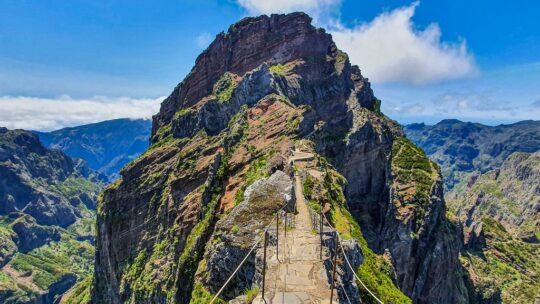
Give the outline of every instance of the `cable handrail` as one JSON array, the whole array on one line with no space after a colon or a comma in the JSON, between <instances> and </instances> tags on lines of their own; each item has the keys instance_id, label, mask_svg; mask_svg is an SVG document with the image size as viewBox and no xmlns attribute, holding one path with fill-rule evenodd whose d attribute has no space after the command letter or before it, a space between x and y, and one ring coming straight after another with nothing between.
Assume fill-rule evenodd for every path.
<instances>
[{"instance_id":1,"label":"cable handrail","mask_svg":"<svg viewBox=\"0 0 540 304\"><path fill-rule=\"evenodd\" d=\"M323 211L323 213L324 219L327 221L328 225L337 235L339 242L340 247L343 254L348 265L356 279L360 282L362 286L378 303L383 304L384 304L364 283L359 277L356 273L349 260L346 253L345 252L342 242L342 238L340 234L335 227L333 227L330 223L330 222L326 216Z\"/></svg>"},{"instance_id":2,"label":"cable handrail","mask_svg":"<svg viewBox=\"0 0 540 304\"><path fill-rule=\"evenodd\" d=\"M241 262L220 289L216 294L209 304L212 304L217 299L239 270L243 265L247 259L251 254L257 246L263 237L268 231L268 230L272 224L272 219L270 222L265 228L263 232L263 235L258 238L251 249L246 255ZM276 211L276 215L285 210L284 209L289 205L289 202L286 202L280 209Z\"/></svg>"},{"instance_id":3,"label":"cable handrail","mask_svg":"<svg viewBox=\"0 0 540 304\"><path fill-rule=\"evenodd\" d=\"M228 284L236 274L243 265L248 258L257 246L261 240L263 236L260 236L250 250L243 259L241 263L239 264L235 270L229 277L225 283L222 286L211 301L210 304L212 304L219 296L223 291ZM264 230L266 234L268 227Z\"/></svg>"},{"instance_id":4,"label":"cable handrail","mask_svg":"<svg viewBox=\"0 0 540 304\"><path fill-rule=\"evenodd\" d=\"M340 286L347 299L348 303L351 304L351 301L343 285L344 284L340 284ZM325 247L330 247L327 241L329 240L323 239L323 243L327 246ZM334 261L333 263L332 259L329 259L330 262L333 267L334 267ZM337 254L337 251L334 253Z\"/></svg>"}]
</instances>

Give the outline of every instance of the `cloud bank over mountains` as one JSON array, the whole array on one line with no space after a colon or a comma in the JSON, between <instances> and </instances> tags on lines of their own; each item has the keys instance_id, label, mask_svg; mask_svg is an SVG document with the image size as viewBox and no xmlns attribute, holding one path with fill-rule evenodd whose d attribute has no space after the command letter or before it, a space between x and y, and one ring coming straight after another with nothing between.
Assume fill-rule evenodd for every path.
<instances>
[{"instance_id":1,"label":"cloud bank over mountains","mask_svg":"<svg viewBox=\"0 0 540 304\"><path fill-rule=\"evenodd\" d=\"M55 130L63 127L80 125L112 119L119 118L145 118L149 119L154 114L158 112L160 104L164 97L153 99L136 99L125 97L114 98L102 97L96 97L84 99L73 99L68 96L62 96L58 98L43 98L16 96L0 96L0 108L3 109L0 113L0 126L10 129L23 129L45 131Z\"/></svg>"}]
</instances>

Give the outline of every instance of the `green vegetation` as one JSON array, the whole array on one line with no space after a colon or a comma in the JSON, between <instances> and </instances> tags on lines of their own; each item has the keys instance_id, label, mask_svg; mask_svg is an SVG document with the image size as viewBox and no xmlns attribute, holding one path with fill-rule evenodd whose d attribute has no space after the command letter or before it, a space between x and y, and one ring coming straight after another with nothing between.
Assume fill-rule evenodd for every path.
<instances>
[{"instance_id":1,"label":"green vegetation","mask_svg":"<svg viewBox=\"0 0 540 304\"><path fill-rule=\"evenodd\" d=\"M90 303L91 297L92 278L88 277L75 285L69 293L63 303L64 304L86 304Z\"/></svg>"},{"instance_id":2,"label":"green vegetation","mask_svg":"<svg viewBox=\"0 0 540 304\"><path fill-rule=\"evenodd\" d=\"M0 264L4 264L5 261L17 251L17 247L12 238L14 233L9 225L3 221L2 217L0 217L1 222L0 223Z\"/></svg>"},{"instance_id":3,"label":"green vegetation","mask_svg":"<svg viewBox=\"0 0 540 304\"><path fill-rule=\"evenodd\" d=\"M228 102L232 96L233 91L237 87L238 83L235 79L233 74L226 72L221 77L214 85L213 95L222 103Z\"/></svg>"},{"instance_id":4,"label":"green vegetation","mask_svg":"<svg viewBox=\"0 0 540 304\"><path fill-rule=\"evenodd\" d=\"M359 244L364 257L364 261L357 270L357 274L364 284L373 292L385 303L412 303L412 301L395 286L391 278L392 265L383 257L378 255L371 250L363 236L360 227L354 218L348 211L345 206L346 201L343 189L347 182L345 178L341 175L323 158L318 158L325 169L325 176L323 185L327 192L325 200L331 202L331 209L329 218L344 240L354 238ZM361 298L364 303L376 303L365 291L361 293ZM313 188L314 178L308 182L304 181L304 189L309 192ZM318 206L318 202L311 200L309 202L311 207Z\"/></svg>"},{"instance_id":5,"label":"green vegetation","mask_svg":"<svg viewBox=\"0 0 540 304\"><path fill-rule=\"evenodd\" d=\"M392 150L392 171L394 174L394 184L398 186L396 193L405 206L413 206L416 213L417 227L419 228L423 221L424 213L430 202L430 196L431 188L435 182L439 177L439 173L437 165L428 159L424 152L409 140L403 137L399 137L394 140Z\"/></svg>"},{"instance_id":6,"label":"green vegetation","mask_svg":"<svg viewBox=\"0 0 540 304\"><path fill-rule=\"evenodd\" d=\"M389 261L385 260L383 257L376 254L368 247L367 243L362 234L359 226L352 216L343 206L332 208L331 219L336 224L336 228L345 239L352 237L358 241L364 257L364 261L357 270L357 274L364 284L373 292L385 303L412 303L412 301L397 288L393 283L391 277L391 271L392 267ZM360 294L364 303L375 303L371 297L364 292Z\"/></svg>"},{"instance_id":7,"label":"green vegetation","mask_svg":"<svg viewBox=\"0 0 540 304\"><path fill-rule=\"evenodd\" d=\"M502 241L511 239L512 238L505 228L496 220L492 218L489 218L485 217L487 218L482 218L483 230L483 232L491 238Z\"/></svg>"},{"instance_id":8,"label":"green vegetation","mask_svg":"<svg viewBox=\"0 0 540 304\"><path fill-rule=\"evenodd\" d=\"M337 50L337 52L336 61L340 63L345 63L348 59L348 55L344 52L340 50Z\"/></svg>"},{"instance_id":9,"label":"green vegetation","mask_svg":"<svg viewBox=\"0 0 540 304\"><path fill-rule=\"evenodd\" d=\"M171 183L181 177L192 173L203 150L209 145L226 146L225 142L232 140L235 144L231 147L226 148L226 153L222 157L211 184L202 186L193 191L185 200L191 195L199 195L207 190L211 190L209 202L201 205L199 212L201 218L191 229L186 238L184 232L180 233L181 225L175 225L168 229L164 229L159 232L161 242L156 243L154 247L139 251L138 255L126 261L123 272L123 276L120 288L122 293L128 297L127 303L137 303L158 297L166 298L168 302L175 302L177 296L176 279L180 277L187 284L193 282L196 270L204 265L203 253L213 225L217 217L216 208L223 191L223 183L228 173L227 164L233 153L242 142L242 138L247 125L245 121L245 106L231 119L228 132L212 137L201 131L188 141L201 143L188 147L173 147L179 149L177 165L172 172L168 174L159 169L142 178L145 183L164 183L157 188L163 189L151 199L153 208L159 211L166 202L172 187ZM196 286L192 295L196 301L198 296L204 297L205 291ZM168 145L182 145L173 139ZM182 289L188 291L192 287L188 285ZM176 254L181 249L180 256ZM208 303L201 299L201 303Z\"/></svg>"},{"instance_id":10,"label":"green vegetation","mask_svg":"<svg viewBox=\"0 0 540 304\"><path fill-rule=\"evenodd\" d=\"M312 197L312 193L313 185L314 185L313 178L308 174L303 181L303 192L306 197L308 199Z\"/></svg>"},{"instance_id":11,"label":"green vegetation","mask_svg":"<svg viewBox=\"0 0 540 304\"><path fill-rule=\"evenodd\" d=\"M172 124L170 123L165 125L164 125L159 128L154 136L156 137L156 143L161 141L167 137L172 135ZM154 142L154 144L152 146L156 144Z\"/></svg>"},{"instance_id":12,"label":"green vegetation","mask_svg":"<svg viewBox=\"0 0 540 304\"><path fill-rule=\"evenodd\" d=\"M181 108L174 114L173 119L176 120L182 117L194 112L195 110L191 108Z\"/></svg>"},{"instance_id":13,"label":"green vegetation","mask_svg":"<svg viewBox=\"0 0 540 304\"><path fill-rule=\"evenodd\" d=\"M260 290L259 287L254 287L250 289L245 291L245 297L246 295L245 303L248 304L252 303L253 301L259 293Z\"/></svg>"},{"instance_id":14,"label":"green vegetation","mask_svg":"<svg viewBox=\"0 0 540 304\"><path fill-rule=\"evenodd\" d=\"M336 56L336 60L334 65L336 70L339 75L341 75L345 67L348 60L348 57L346 53L342 51L338 50Z\"/></svg>"},{"instance_id":15,"label":"green vegetation","mask_svg":"<svg viewBox=\"0 0 540 304\"><path fill-rule=\"evenodd\" d=\"M234 205L236 206L242 202L244 201L245 197L245 191L246 187L244 186L237 190L237 192L235 194L235 198Z\"/></svg>"},{"instance_id":16,"label":"green vegetation","mask_svg":"<svg viewBox=\"0 0 540 304\"><path fill-rule=\"evenodd\" d=\"M281 64L274 64L276 65L272 65L269 70L272 74L281 75L287 75L285 74L289 71L289 67L287 65Z\"/></svg>"},{"instance_id":17,"label":"green vegetation","mask_svg":"<svg viewBox=\"0 0 540 304\"><path fill-rule=\"evenodd\" d=\"M302 115L298 114L294 114L289 117L286 124L286 129L291 132L297 130L299 126L303 119Z\"/></svg>"},{"instance_id":18,"label":"green vegetation","mask_svg":"<svg viewBox=\"0 0 540 304\"><path fill-rule=\"evenodd\" d=\"M94 256L94 247L87 242L82 242L68 238L65 234L60 242L51 242L50 244L37 248L26 254L22 253L18 253L10 263L15 270L25 273L30 273L35 284L42 289L46 289L66 274L73 273L83 277L89 276L92 272L92 263Z\"/></svg>"},{"instance_id":19,"label":"green vegetation","mask_svg":"<svg viewBox=\"0 0 540 304\"><path fill-rule=\"evenodd\" d=\"M100 185L97 184L82 177L78 177L72 175L63 181L56 184L50 186L50 190L64 196L64 197L68 198L80 195L80 194L85 193L89 194L98 193L101 189Z\"/></svg>"},{"instance_id":20,"label":"green vegetation","mask_svg":"<svg viewBox=\"0 0 540 304\"><path fill-rule=\"evenodd\" d=\"M0 272L0 296L3 297L3 304L33 303L38 302L38 294L22 285L18 285L10 276L3 272Z\"/></svg>"},{"instance_id":21,"label":"green vegetation","mask_svg":"<svg viewBox=\"0 0 540 304\"><path fill-rule=\"evenodd\" d=\"M62 237L61 241L51 243L35 249L27 253L17 253L8 264L15 270L29 276L29 280L42 290L47 290L51 284L58 282L64 275L74 274L84 281L91 276L93 270L94 248L87 242L82 242L72 239L75 235L68 231L61 229ZM19 284L7 274L0 272L0 294L3 290L13 292L12 296L6 298L4 303L27 303L36 301L37 295L36 290L32 290L25 286ZM86 303L81 299L89 297L89 290L86 297L81 296L69 303Z\"/></svg>"},{"instance_id":22,"label":"green vegetation","mask_svg":"<svg viewBox=\"0 0 540 304\"><path fill-rule=\"evenodd\" d=\"M246 189L256 181L262 178L268 177L268 173L266 169L267 165L267 160L272 153L267 153L253 161L251 163L244 177L245 183L240 189L238 189L235 195L235 206L241 203L244 199L244 193Z\"/></svg>"},{"instance_id":23,"label":"green vegetation","mask_svg":"<svg viewBox=\"0 0 540 304\"><path fill-rule=\"evenodd\" d=\"M537 257L540 256L540 246L537 244L526 243L518 240L507 239L507 234L503 227L497 222L492 219L483 219L484 231L488 240L486 247L478 251L472 250L463 252L461 260L462 264L473 273L476 279L476 288L480 293L484 299L489 299L500 291L503 303L532 303L537 295L540 291L540 284L536 278L540 273L540 262Z\"/></svg>"},{"instance_id":24,"label":"green vegetation","mask_svg":"<svg viewBox=\"0 0 540 304\"><path fill-rule=\"evenodd\" d=\"M207 304L213 299L214 295L211 294L202 284L198 283L196 283L193 290L190 302L190 304ZM225 304L227 303L219 298L213 303L220 304Z\"/></svg>"},{"instance_id":25,"label":"green vegetation","mask_svg":"<svg viewBox=\"0 0 540 304\"><path fill-rule=\"evenodd\" d=\"M251 163L249 168L245 176L246 183L248 186L252 184L256 181L264 177L267 177L268 173L266 170L267 162L267 160L269 156L270 155L266 154L255 160Z\"/></svg>"}]
</instances>

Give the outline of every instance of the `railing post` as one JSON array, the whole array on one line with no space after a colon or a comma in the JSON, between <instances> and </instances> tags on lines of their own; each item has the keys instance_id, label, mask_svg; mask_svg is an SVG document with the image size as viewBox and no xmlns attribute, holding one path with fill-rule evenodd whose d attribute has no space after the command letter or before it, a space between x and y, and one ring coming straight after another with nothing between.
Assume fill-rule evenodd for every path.
<instances>
[{"instance_id":1,"label":"railing post","mask_svg":"<svg viewBox=\"0 0 540 304\"><path fill-rule=\"evenodd\" d=\"M322 204L320 207L320 220L319 224L320 228L320 259L322 260L323 242L323 213Z\"/></svg>"},{"instance_id":2,"label":"railing post","mask_svg":"<svg viewBox=\"0 0 540 304\"><path fill-rule=\"evenodd\" d=\"M268 240L268 231L265 231L264 238L264 249L263 258L262 281L262 296L263 302L265 299L265 283L266 265L267 248Z\"/></svg>"},{"instance_id":3,"label":"railing post","mask_svg":"<svg viewBox=\"0 0 540 304\"><path fill-rule=\"evenodd\" d=\"M286 238L287 235L287 212L285 212L284 217L284 234Z\"/></svg>"},{"instance_id":4,"label":"railing post","mask_svg":"<svg viewBox=\"0 0 540 304\"><path fill-rule=\"evenodd\" d=\"M330 304L332 304L333 300L333 293L335 286L336 267L337 265L337 257L338 253L337 248L338 236L336 231L335 234L335 244L333 260L333 265L332 280L331 289L330 300Z\"/></svg>"},{"instance_id":5,"label":"railing post","mask_svg":"<svg viewBox=\"0 0 540 304\"><path fill-rule=\"evenodd\" d=\"M276 256L279 261L279 212L277 212L276 215Z\"/></svg>"}]
</instances>

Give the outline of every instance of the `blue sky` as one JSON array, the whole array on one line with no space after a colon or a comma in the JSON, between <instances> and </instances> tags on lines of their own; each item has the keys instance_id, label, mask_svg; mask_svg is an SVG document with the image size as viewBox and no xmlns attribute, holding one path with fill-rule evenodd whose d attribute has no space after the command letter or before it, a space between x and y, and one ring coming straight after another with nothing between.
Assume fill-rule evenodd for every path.
<instances>
[{"instance_id":1,"label":"blue sky","mask_svg":"<svg viewBox=\"0 0 540 304\"><path fill-rule=\"evenodd\" d=\"M375 93L383 102L383 110L391 117L403 123L424 121L430 124L444 118L456 118L490 124L506 123L540 117L540 5L535 1L448 1L316 0L237 0L113 1L91 0L53 1L0 0L0 126L47 130L117 117L149 117L159 109L159 103L190 70L196 57L208 44L215 35L246 15L302 10L312 14L316 24L332 32L339 47L348 52L353 63L359 65L363 72L372 82Z\"/></svg>"}]
</instances>

